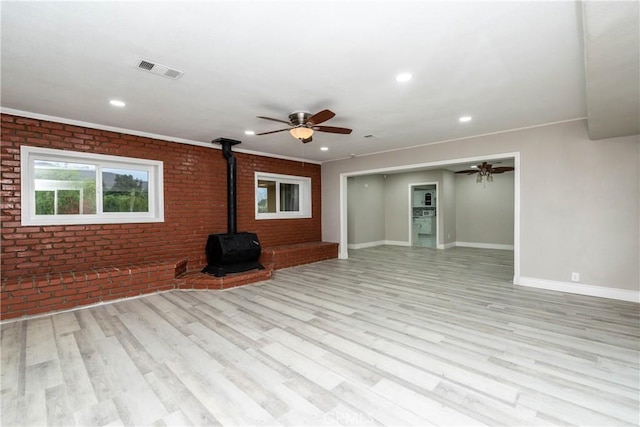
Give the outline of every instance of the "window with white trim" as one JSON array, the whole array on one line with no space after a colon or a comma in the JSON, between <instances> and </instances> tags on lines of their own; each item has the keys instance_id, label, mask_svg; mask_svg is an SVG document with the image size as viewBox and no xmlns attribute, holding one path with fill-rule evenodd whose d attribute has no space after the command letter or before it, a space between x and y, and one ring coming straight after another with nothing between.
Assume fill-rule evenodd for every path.
<instances>
[{"instance_id":1,"label":"window with white trim","mask_svg":"<svg viewBox=\"0 0 640 427\"><path fill-rule=\"evenodd\" d=\"M21 150L22 216L22 225L89 224L117 223L164 222L163 181L163 162L151 160L23 146Z\"/></svg>"},{"instance_id":2,"label":"window with white trim","mask_svg":"<svg viewBox=\"0 0 640 427\"><path fill-rule=\"evenodd\" d=\"M311 178L296 176L256 172L255 175L255 186L256 192L255 205L256 219L311 218Z\"/></svg>"}]
</instances>

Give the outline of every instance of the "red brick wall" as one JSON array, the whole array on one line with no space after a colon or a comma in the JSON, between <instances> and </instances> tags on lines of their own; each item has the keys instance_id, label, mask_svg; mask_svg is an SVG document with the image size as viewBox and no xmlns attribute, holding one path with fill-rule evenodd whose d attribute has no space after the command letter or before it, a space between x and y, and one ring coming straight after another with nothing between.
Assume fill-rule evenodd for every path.
<instances>
[{"instance_id":1,"label":"red brick wall","mask_svg":"<svg viewBox=\"0 0 640 427\"><path fill-rule=\"evenodd\" d=\"M264 265L276 270L289 267L312 263L327 260L338 258L338 243L326 242L311 242L307 243L281 246L274 246L263 250L260 261Z\"/></svg>"},{"instance_id":2,"label":"red brick wall","mask_svg":"<svg viewBox=\"0 0 640 427\"><path fill-rule=\"evenodd\" d=\"M175 278L181 272L186 260L175 263L150 262L144 264L87 270L80 272L50 273L42 275L32 275L13 278L3 278L0 316L1 320L62 310L95 303L173 289L184 281Z\"/></svg>"},{"instance_id":3,"label":"red brick wall","mask_svg":"<svg viewBox=\"0 0 640 427\"><path fill-rule=\"evenodd\" d=\"M2 114L2 156L1 201L2 276L7 278L33 274L54 273L145 262L188 258L190 270L199 269L206 264L204 249L208 233L226 233L226 162L220 150L106 131ZM165 223L21 227L20 222L20 148L22 144L40 147L158 160L164 162L164 199ZM320 199L320 165L236 153L238 186L238 231L257 232L263 247L321 240ZM289 220L254 220L254 175L256 171L312 177L312 218Z\"/></svg>"}]
</instances>

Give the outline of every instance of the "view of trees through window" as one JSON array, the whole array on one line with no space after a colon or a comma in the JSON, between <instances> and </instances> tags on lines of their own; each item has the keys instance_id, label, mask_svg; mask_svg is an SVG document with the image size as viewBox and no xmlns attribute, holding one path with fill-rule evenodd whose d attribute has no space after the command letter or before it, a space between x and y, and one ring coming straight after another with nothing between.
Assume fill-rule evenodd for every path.
<instances>
[{"instance_id":1,"label":"view of trees through window","mask_svg":"<svg viewBox=\"0 0 640 427\"><path fill-rule=\"evenodd\" d=\"M55 200L55 191L35 191L36 203L36 215L51 215L55 214L55 206L54 208Z\"/></svg>"},{"instance_id":2,"label":"view of trees through window","mask_svg":"<svg viewBox=\"0 0 640 427\"><path fill-rule=\"evenodd\" d=\"M39 161L35 163L35 191L36 215L53 215L96 214L96 169L94 165L88 165L64 162Z\"/></svg>"},{"instance_id":3,"label":"view of trees through window","mask_svg":"<svg viewBox=\"0 0 640 427\"><path fill-rule=\"evenodd\" d=\"M103 169L103 212L148 212L149 206L148 183L148 173L141 171L135 171L116 169Z\"/></svg>"},{"instance_id":4,"label":"view of trees through window","mask_svg":"<svg viewBox=\"0 0 640 427\"><path fill-rule=\"evenodd\" d=\"M47 161L35 161L35 189L36 215L71 215L96 214L96 166L94 165ZM102 212L149 212L148 172L137 170L103 168L101 172L102 180Z\"/></svg>"},{"instance_id":5,"label":"view of trees through window","mask_svg":"<svg viewBox=\"0 0 640 427\"><path fill-rule=\"evenodd\" d=\"M81 202L89 201L88 198L83 198L80 190L55 190L51 191L36 191L36 215L51 215L58 214L62 215L88 213L92 213L91 209L87 212L81 204ZM93 212L95 212L95 196L91 201L93 205Z\"/></svg>"}]
</instances>

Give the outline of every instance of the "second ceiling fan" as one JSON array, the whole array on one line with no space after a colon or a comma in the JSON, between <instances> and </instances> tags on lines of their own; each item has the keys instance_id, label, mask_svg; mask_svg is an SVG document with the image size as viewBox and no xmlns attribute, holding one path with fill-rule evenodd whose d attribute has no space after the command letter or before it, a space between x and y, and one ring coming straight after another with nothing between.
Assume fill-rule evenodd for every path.
<instances>
[{"instance_id":1,"label":"second ceiling fan","mask_svg":"<svg viewBox=\"0 0 640 427\"><path fill-rule=\"evenodd\" d=\"M335 113L327 109L325 109L313 115L305 111L300 111L294 112L289 115L289 121L282 120L263 116L256 116L259 118L287 124L289 127L272 131L255 134L258 135L264 135L286 131L288 130L293 137L305 143L311 142L314 131L341 134L350 134L353 130L347 128L327 126L320 126L318 125L334 117Z\"/></svg>"},{"instance_id":2,"label":"second ceiling fan","mask_svg":"<svg viewBox=\"0 0 640 427\"><path fill-rule=\"evenodd\" d=\"M516 168L507 166L501 167L493 167L491 163L484 162L476 166L472 169L455 172L457 174L467 173L468 175L477 174L476 183L482 183L484 179L489 182L493 182L493 175L512 171Z\"/></svg>"}]
</instances>

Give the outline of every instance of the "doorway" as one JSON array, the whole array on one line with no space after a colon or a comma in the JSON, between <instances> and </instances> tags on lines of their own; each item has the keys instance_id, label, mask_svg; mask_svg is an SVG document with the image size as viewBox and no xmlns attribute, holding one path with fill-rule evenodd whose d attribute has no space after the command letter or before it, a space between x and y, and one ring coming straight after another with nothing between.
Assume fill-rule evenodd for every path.
<instances>
[{"instance_id":1,"label":"doorway","mask_svg":"<svg viewBox=\"0 0 640 427\"><path fill-rule=\"evenodd\" d=\"M409 184L409 230L411 230L411 246L418 247L437 248L439 239L438 234L439 229L438 224L438 190L437 182L432 182L428 183L421 183Z\"/></svg>"},{"instance_id":2,"label":"doorway","mask_svg":"<svg viewBox=\"0 0 640 427\"><path fill-rule=\"evenodd\" d=\"M345 172L339 174L339 199L338 214L336 219L338 223L338 239L340 244L338 258L343 259L348 259L347 210L347 177L386 173L394 173L421 170L428 170L446 167L450 165L468 164L485 161L493 161L505 159L512 159L515 168L514 173L514 193L513 216L514 220L513 241L513 284L519 283L520 277L520 152L510 152L464 158L458 158L406 165ZM442 227L441 222L436 231L440 234ZM407 226L411 227L410 219L408 219ZM405 245L411 245L408 240Z\"/></svg>"}]
</instances>

